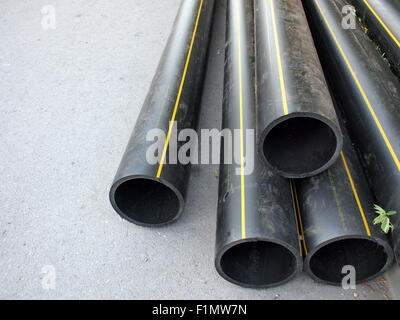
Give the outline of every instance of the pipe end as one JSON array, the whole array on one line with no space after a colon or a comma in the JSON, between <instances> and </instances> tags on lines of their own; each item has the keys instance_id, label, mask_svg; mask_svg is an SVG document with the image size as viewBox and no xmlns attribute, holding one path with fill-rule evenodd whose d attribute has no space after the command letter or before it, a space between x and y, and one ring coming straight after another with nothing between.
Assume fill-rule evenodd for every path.
<instances>
[{"instance_id":1,"label":"pipe end","mask_svg":"<svg viewBox=\"0 0 400 320\"><path fill-rule=\"evenodd\" d=\"M183 211L184 203L183 195L175 188L163 180L145 176L131 176L114 182L110 191L110 200L113 207L121 217L135 224L148 227L157 227L165 225L177 220Z\"/></svg>"},{"instance_id":2,"label":"pipe end","mask_svg":"<svg viewBox=\"0 0 400 320\"><path fill-rule=\"evenodd\" d=\"M342 237L336 238L324 243L313 250L308 254L305 260L305 268L308 274L316 281L333 285L341 285L343 278L347 275L342 273L343 266L353 266L355 270L356 283L366 282L380 275L390 266L393 261L393 253L389 244L383 240L377 238L364 236L366 237Z\"/></svg>"},{"instance_id":3,"label":"pipe end","mask_svg":"<svg viewBox=\"0 0 400 320\"><path fill-rule=\"evenodd\" d=\"M328 169L337 159L343 146L343 138L339 128L331 121L317 114L303 113L293 113L280 118L273 122L266 128L261 137L261 141L259 151L264 162L277 173L282 176L288 178L304 178L316 175Z\"/></svg>"},{"instance_id":4,"label":"pipe end","mask_svg":"<svg viewBox=\"0 0 400 320\"><path fill-rule=\"evenodd\" d=\"M263 239L244 239L231 244L222 249L217 255L215 261L216 268L219 274L228 281L243 287L254 288L266 288L280 285L289 281L302 269L302 260L296 250L287 245Z\"/></svg>"}]
</instances>

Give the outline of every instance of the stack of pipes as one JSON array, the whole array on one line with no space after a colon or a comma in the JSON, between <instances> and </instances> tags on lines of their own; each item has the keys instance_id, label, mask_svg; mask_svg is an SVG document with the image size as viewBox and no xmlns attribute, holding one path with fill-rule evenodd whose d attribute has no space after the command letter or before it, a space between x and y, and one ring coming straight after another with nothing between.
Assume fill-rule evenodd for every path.
<instances>
[{"instance_id":1,"label":"stack of pipes","mask_svg":"<svg viewBox=\"0 0 400 320\"><path fill-rule=\"evenodd\" d=\"M221 142L221 160L219 176L215 262L216 269L223 278L241 286L258 288L276 286L293 279L303 268L314 280L339 286L349 267L354 271L356 283L369 280L381 274L391 265L394 256L400 261L400 113L400 83L395 74L400 68L400 27L394 22L400 18L400 6L390 1L360 0L350 1L370 30L370 35L387 54L388 60L384 60L345 0L226 0L226 34L222 130L239 131L239 140ZM176 220L183 211L191 164L174 163L172 149L179 147L171 136L184 129L196 127L207 59L207 50L212 27L214 0L183 0L174 27L111 189L110 198L112 205L121 216L136 224L147 226L161 226ZM163 130L166 137L156 163L149 163L147 155L153 144L145 139L151 129ZM393 226L388 237L376 221L375 203L399 214L390 216ZM239 155L238 163L223 161L227 151ZM254 162L252 170L246 169L250 157Z\"/></svg>"}]
</instances>

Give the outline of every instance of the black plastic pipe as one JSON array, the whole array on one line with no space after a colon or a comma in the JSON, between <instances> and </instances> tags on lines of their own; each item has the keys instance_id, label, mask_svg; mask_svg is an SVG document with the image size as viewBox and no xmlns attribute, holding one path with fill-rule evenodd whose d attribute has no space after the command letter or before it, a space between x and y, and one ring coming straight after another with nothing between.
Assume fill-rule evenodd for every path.
<instances>
[{"instance_id":1,"label":"black plastic pipe","mask_svg":"<svg viewBox=\"0 0 400 320\"><path fill-rule=\"evenodd\" d=\"M317 281L339 286L349 270L342 270L346 266L354 266L356 283L367 281L372 279L383 273L391 264L393 260L393 252L387 237L373 221L376 216L374 212L374 202L358 159L349 139L345 136L345 145L338 161L327 171L311 178L296 181L298 198L300 205L300 213L304 235L304 241L307 252L305 263L305 270Z\"/></svg>"},{"instance_id":2,"label":"black plastic pipe","mask_svg":"<svg viewBox=\"0 0 400 320\"><path fill-rule=\"evenodd\" d=\"M244 174L244 156L241 152L241 163L223 164L226 156L222 148L222 163L220 169L219 200L217 220L215 266L220 275L230 282L246 287L268 287L281 284L293 278L302 268L302 260L300 256L299 238L296 228L296 218L292 203L289 181L273 173L258 161L258 157L253 154L247 156L253 156L256 162L253 173ZM247 130L254 130L256 122L253 31L254 27L253 2L246 0L227 0L227 9L224 94L222 129L234 130L239 129L243 139L229 148L233 152L243 144L245 150L249 149L247 137L252 133ZM251 144L255 151L255 138Z\"/></svg>"},{"instance_id":3,"label":"black plastic pipe","mask_svg":"<svg viewBox=\"0 0 400 320\"><path fill-rule=\"evenodd\" d=\"M400 1L386 0L347 0L350 4L354 6L363 23L367 28L370 36L381 48L397 75L400 76Z\"/></svg>"},{"instance_id":4,"label":"black plastic pipe","mask_svg":"<svg viewBox=\"0 0 400 320\"><path fill-rule=\"evenodd\" d=\"M338 106L342 110L351 139L355 144L377 204L387 210L396 210L398 214L390 218L394 224L393 242L396 258L400 263L400 125L400 84L382 59L372 43L359 26L354 30L342 28L342 16L341 11L346 2L341 1L313 0L304 2L308 10L309 18L327 78Z\"/></svg>"},{"instance_id":5,"label":"black plastic pipe","mask_svg":"<svg viewBox=\"0 0 400 320\"><path fill-rule=\"evenodd\" d=\"M301 178L317 174L327 169L337 159L342 146L342 137L335 112L309 28L302 4L300 0L255 0L256 50L257 93L258 101L259 154L269 166L279 174L288 178Z\"/></svg>"},{"instance_id":6,"label":"black plastic pipe","mask_svg":"<svg viewBox=\"0 0 400 320\"><path fill-rule=\"evenodd\" d=\"M179 148L173 135L174 130L173 125L177 130L195 128L196 123L199 112L199 105L206 66L207 51L213 14L214 0L183 0L181 5L170 36L148 93L110 191L110 199L113 207L122 217L134 223L145 226L160 226L173 221L177 219L183 211L187 182L190 166L181 164L169 164L169 149L174 148ZM150 147L156 141L146 141L146 136L149 131L156 128L161 129L165 134L166 139L163 145L163 149L158 151L159 163L151 164L146 160L146 154Z\"/></svg>"}]
</instances>

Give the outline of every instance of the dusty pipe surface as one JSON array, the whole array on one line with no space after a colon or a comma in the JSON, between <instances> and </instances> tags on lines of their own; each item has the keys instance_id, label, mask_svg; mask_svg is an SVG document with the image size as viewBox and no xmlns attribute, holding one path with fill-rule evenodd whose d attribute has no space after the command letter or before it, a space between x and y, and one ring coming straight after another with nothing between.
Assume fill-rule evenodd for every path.
<instances>
[{"instance_id":1,"label":"dusty pipe surface","mask_svg":"<svg viewBox=\"0 0 400 320\"><path fill-rule=\"evenodd\" d=\"M248 140L249 135L254 134L256 122L253 30L254 25L253 2L245 0L227 0L227 17L223 117L222 129L240 129L242 138L240 143L228 143L225 149L226 138L221 145L222 151L222 163L220 169L219 198L217 221L215 266L220 275L229 281L241 286L258 288L275 286L291 280L302 268L295 212L292 203L289 181L274 173L260 162L255 154L255 138ZM255 161L254 171L245 172L246 164L242 150L240 163L224 164L227 154L236 152L236 148L250 151L249 144L252 144ZM241 143L245 148L240 148Z\"/></svg>"},{"instance_id":2,"label":"dusty pipe surface","mask_svg":"<svg viewBox=\"0 0 400 320\"><path fill-rule=\"evenodd\" d=\"M300 215L304 232L304 240L307 253L305 261L305 269L309 275L317 281L340 286L345 275L341 272L346 265L354 267L356 283L368 281L382 274L393 263L393 251L387 237L378 225L373 225L373 221L377 216L374 211L374 201L358 159L349 139L345 136L345 145L337 162L325 172L313 177L302 180L296 181L297 191L300 208Z\"/></svg>"},{"instance_id":3,"label":"dusty pipe surface","mask_svg":"<svg viewBox=\"0 0 400 320\"><path fill-rule=\"evenodd\" d=\"M304 2L307 8L309 18L325 72L337 104L343 113L350 136L355 145L366 173L370 187L374 194L376 203L388 211L393 209L399 213L391 218L394 225L394 231L392 237L395 254L398 262L400 262L400 168L400 86L399 82L382 59L372 43L358 25L355 30L350 29L346 30L342 28L342 16L341 11L346 2L340 1L313 0Z\"/></svg>"},{"instance_id":4,"label":"dusty pipe surface","mask_svg":"<svg viewBox=\"0 0 400 320\"><path fill-rule=\"evenodd\" d=\"M368 28L368 33L374 41L376 41L379 45L386 58L390 61L390 65L398 76L400 76L400 1L378 0L348 0L348 2L356 8L357 14L362 20L363 24Z\"/></svg>"},{"instance_id":5,"label":"dusty pipe surface","mask_svg":"<svg viewBox=\"0 0 400 320\"><path fill-rule=\"evenodd\" d=\"M195 128L196 123L199 112L199 105L206 66L207 51L210 34L214 4L214 0L183 0L166 47L161 58L158 68L141 111L110 191L110 198L112 206L122 217L134 223L145 226L160 226L175 220L180 216L183 210L190 165L184 165L173 159L175 152L183 142L177 143L174 134L182 129ZM147 153L156 141L147 141L146 137L151 129L161 129L165 136L162 149L158 151L158 163L149 163Z\"/></svg>"},{"instance_id":6,"label":"dusty pipe surface","mask_svg":"<svg viewBox=\"0 0 400 320\"><path fill-rule=\"evenodd\" d=\"M300 0L255 0L256 48L256 61L259 139L258 143L259 153L265 162L277 173L288 178L303 178L317 174L329 168L336 160L342 147L342 135L339 128L336 114L312 38L302 4Z\"/></svg>"}]
</instances>

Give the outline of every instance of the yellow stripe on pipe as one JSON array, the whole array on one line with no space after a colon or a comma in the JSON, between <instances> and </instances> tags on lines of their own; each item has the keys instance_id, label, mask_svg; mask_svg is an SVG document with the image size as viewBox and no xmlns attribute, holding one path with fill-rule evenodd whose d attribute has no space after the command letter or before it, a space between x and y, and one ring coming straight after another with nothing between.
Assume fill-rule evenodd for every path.
<instances>
[{"instance_id":1,"label":"yellow stripe on pipe","mask_svg":"<svg viewBox=\"0 0 400 320\"><path fill-rule=\"evenodd\" d=\"M400 162L386 134L378 119L372 106L353 69L350 64L350 63L341 46L337 39L337 38L328 21L318 1L319 0L314 0L317 5L324 20L338 48L341 53L346 64L351 73L356 84L374 120L389 151L399 171L400 171Z\"/></svg>"},{"instance_id":2,"label":"yellow stripe on pipe","mask_svg":"<svg viewBox=\"0 0 400 320\"><path fill-rule=\"evenodd\" d=\"M237 4L237 16L238 38L238 55L239 61L238 65L239 71L239 85L240 107L240 130L241 166L241 212L242 234L242 239L246 239L246 226L245 203L245 193L244 160L244 145L243 114L243 97L242 74L242 68L241 37L241 24L240 17L239 4Z\"/></svg>"},{"instance_id":3,"label":"yellow stripe on pipe","mask_svg":"<svg viewBox=\"0 0 400 320\"><path fill-rule=\"evenodd\" d=\"M184 70L179 89L178 94L171 119L165 145L162 154L159 166L157 173L157 178L160 178L163 169L163 165L165 160L166 154L168 147L173 126L178 108L184 85L189 64L194 43L197 31L201 13L202 8L204 0L201 0L199 8L192 38Z\"/></svg>"},{"instance_id":4,"label":"yellow stripe on pipe","mask_svg":"<svg viewBox=\"0 0 400 320\"><path fill-rule=\"evenodd\" d=\"M368 2L367 0L364 0L364 2L373 14L383 27L393 40L397 45L400 49L400 42L394 35L386 25L381 19L377 13L376 13L372 7Z\"/></svg>"},{"instance_id":5,"label":"yellow stripe on pipe","mask_svg":"<svg viewBox=\"0 0 400 320\"><path fill-rule=\"evenodd\" d=\"M273 23L273 28L275 41L276 53L277 57L279 74L281 90L282 98L284 113L286 116L288 113L288 108L286 92L284 79L282 65L281 57L280 48L277 29L276 21L274 4L274 0L270 0L271 11Z\"/></svg>"},{"instance_id":6,"label":"yellow stripe on pipe","mask_svg":"<svg viewBox=\"0 0 400 320\"><path fill-rule=\"evenodd\" d=\"M306 256L308 255L308 251L307 249L306 242L304 234L303 224L302 223L301 214L298 197L297 190L295 184L293 184L295 197L296 201L296 203L298 215L301 231Z\"/></svg>"},{"instance_id":7,"label":"yellow stripe on pipe","mask_svg":"<svg viewBox=\"0 0 400 320\"><path fill-rule=\"evenodd\" d=\"M299 224L297 214L295 199L293 183L292 179L290 179L290 186L292 197L292 201L294 214L295 218L296 226L298 237L299 246L300 250L300 256L302 256L302 243L299 228Z\"/></svg>"},{"instance_id":8,"label":"yellow stripe on pipe","mask_svg":"<svg viewBox=\"0 0 400 320\"><path fill-rule=\"evenodd\" d=\"M354 196L356 200L357 204L363 220L366 231L368 236L371 236L371 234L369 226L365 216L364 211L361 204L355 185L348 166L346 159L342 150L341 155L342 159L352 188L353 190Z\"/></svg>"}]
</instances>

